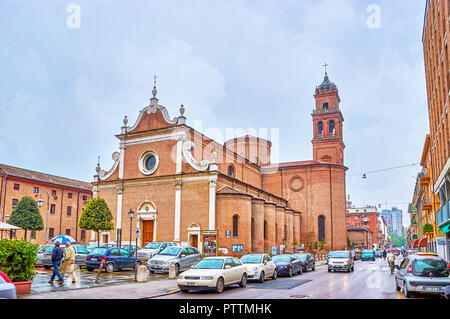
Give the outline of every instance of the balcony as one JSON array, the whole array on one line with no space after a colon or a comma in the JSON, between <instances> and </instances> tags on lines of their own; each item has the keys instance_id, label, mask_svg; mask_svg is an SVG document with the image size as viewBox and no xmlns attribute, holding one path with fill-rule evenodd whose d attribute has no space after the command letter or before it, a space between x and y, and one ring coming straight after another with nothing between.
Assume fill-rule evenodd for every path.
<instances>
[{"instance_id":1,"label":"balcony","mask_svg":"<svg viewBox=\"0 0 450 319\"><path fill-rule=\"evenodd\" d=\"M428 170L428 168L424 167L419 175L420 177L420 184L421 186L425 186L429 184L430 182L430 178Z\"/></svg>"},{"instance_id":2,"label":"balcony","mask_svg":"<svg viewBox=\"0 0 450 319\"><path fill-rule=\"evenodd\" d=\"M450 201L448 201L445 205L441 207L441 209L437 212L436 216L437 222L438 227L442 227L443 225L449 221L450 217Z\"/></svg>"}]
</instances>

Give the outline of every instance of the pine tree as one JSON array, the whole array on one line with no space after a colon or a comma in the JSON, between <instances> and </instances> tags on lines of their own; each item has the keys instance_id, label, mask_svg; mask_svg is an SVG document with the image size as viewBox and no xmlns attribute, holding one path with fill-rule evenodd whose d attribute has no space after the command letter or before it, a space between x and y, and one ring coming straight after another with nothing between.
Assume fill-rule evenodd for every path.
<instances>
[{"instance_id":1,"label":"pine tree","mask_svg":"<svg viewBox=\"0 0 450 319\"><path fill-rule=\"evenodd\" d=\"M8 221L11 225L17 226L25 230L24 240L26 240L28 230L43 230L43 220L38 208L36 202L33 198L29 196L25 196L18 202L11 215Z\"/></svg>"},{"instance_id":2,"label":"pine tree","mask_svg":"<svg viewBox=\"0 0 450 319\"><path fill-rule=\"evenodd\" d=\"M114 226L112 222L113 218L112 214L106 203L104 199L99 197L91 199L86 205L81 215L79 223L79 227L82 229L95 231L97 234L97 242L99 247L100 237L100 231L106 231L113 230Z\"/></svg>"}]
</instances>

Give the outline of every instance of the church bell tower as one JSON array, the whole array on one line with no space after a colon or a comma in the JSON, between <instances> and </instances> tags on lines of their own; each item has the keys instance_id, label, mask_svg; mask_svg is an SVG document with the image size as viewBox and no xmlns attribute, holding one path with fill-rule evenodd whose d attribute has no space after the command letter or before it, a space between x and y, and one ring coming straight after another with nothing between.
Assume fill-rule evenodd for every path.
<instances>
[{"instance_id":1,"label":"church bell tower","mask_svg":"<svg viewBox=\"0 0 450 319\"><path fill-rule=\"evenodd\" d=\"M325 64L325 74L323 82L316 88L314 97L315 99L315 108L312 113L313 125L313 159L336 164L344 165L344 150L345 146L343 142L343 123L344 119L339 108L340 99L337 86L329 80L326 68L329 65Z\"/></svg>"}]
</instances>

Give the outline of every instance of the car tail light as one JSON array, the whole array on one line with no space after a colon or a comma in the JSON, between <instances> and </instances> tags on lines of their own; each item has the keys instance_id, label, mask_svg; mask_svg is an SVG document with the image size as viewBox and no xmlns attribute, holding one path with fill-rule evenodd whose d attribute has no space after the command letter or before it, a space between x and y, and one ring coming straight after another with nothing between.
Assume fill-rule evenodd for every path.
<instances>
[{"instance_id":1,"label":"car tail light","mask_svg":"<svg viewBox=\"0 0 450 319\"><path fill-rule=\"evenodd\" d=\"M412 264L410 264L408 268L407 273L412 273L413 272L412 269Z\"/></svg>"},{"instance_id":2,"label":"car tail light","mask_svg":"<svg viewBox=\"0 0 450 319\"><path fill-rule=\"evenodd\" d=\"M86 256L86 260L88 260L88 256Z\"/></svg>"},{"instance_id":3,"label":"car tail light","mask_svg":"<svg viewBox=\"0 0 450 319\"><path fill-rule=\"evenodd\" d=\"M103 261L107 262L106 261L108 260L107 257L103 257L102 260Z\"/></svg>"}]
</instances>

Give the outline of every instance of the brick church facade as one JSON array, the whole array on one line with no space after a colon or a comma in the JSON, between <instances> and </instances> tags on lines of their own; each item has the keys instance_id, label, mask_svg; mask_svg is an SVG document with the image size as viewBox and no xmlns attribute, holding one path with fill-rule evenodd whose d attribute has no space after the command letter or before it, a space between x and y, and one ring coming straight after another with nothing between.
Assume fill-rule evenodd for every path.
<instances>
[{"instance_id":1,"label":"brick church facade","mask_svg":"<svg viewBox=\"0 0 450 319\"><path fill-rule=\"evenodd\" d=\"M323 239L325 249L343 249L347 247L346 226L346 200L343 131L343 117L339 108L340 99L336 85L331 82L325 72L324 82L316 88L314 97L316 102L312 115L314 126L312 143L313 149L313 160L283 163L271 163L271 141L249 135L227 141L223 145L207 137L186 124L185 109L181 105L179 117L170 118L167 109L159 103L155 86L149 105L142 109L135 124L130 127L126 116L120 134L116 135L119 140L119 151L113 154L114 166L108 171L102 170L98 164L92 193L105 199L114 216L115 230L102 234L101 241L128 243L132 224L131 235L134 243L136 227L140 230L139 245L152 241L170 241L202 248L202 235L204 231L218 230L218 247L231 249L232 244L243 245L243 252L271 252L273 246L285 246L287 253L304 244L305 248ZM135 212L131 223L128 215L129 209Z\"/></svg>"}]
</instances>

